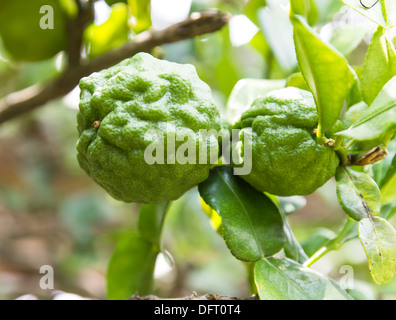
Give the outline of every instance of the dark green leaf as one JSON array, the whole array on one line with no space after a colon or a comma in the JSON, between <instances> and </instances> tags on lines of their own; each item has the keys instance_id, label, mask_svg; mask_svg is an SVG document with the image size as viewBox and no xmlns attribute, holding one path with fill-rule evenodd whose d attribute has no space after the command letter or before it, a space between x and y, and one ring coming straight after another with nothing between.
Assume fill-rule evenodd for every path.
<instances>
[{"instance_id":1,"label":"dark green leaf","mask_svg":"<svg viewBox=\"0 0 396 320\"><path fill-rule=\"evenodd\" d=\"M396 231L389 222L382 218L378 217L370 217L359 222L359 237L366 253L368 258L370 272L374 281L378 284L383 284L388 283L396 272Z\"/></svg>"},{"instance_id":2,"label":"dark green leaf","mask_svg":"<svg viewBox=\"0 0 396 320\"><path fill-rule=\"evenodd\" d=\"M259 294L261 300L349 300L353 299L332 280L324 276L313 270L286 258L282 259L269 258L258 261L255 268L255 279Z\"/></svg>"},{"instance_id":3,"label":"dark green leaf","mask_svg":"<svg viewBox=\"0 0 396 320\"><path fill-rule=\"evenodd\" d=\"M378 215L380 211L381 201L381 193L375 181L366 174L358 172L346 167L339 167L336 172L337 190L337 197L344 211L352 218L358 221L368 217L371 215Z\"/></svg>"},{"instance_id":4,"label":"dark green leaf","mask_svg":"<svg viewBox=\"0 0 396 320\"><path fill-rule=\"evenodd\" d=\"M211 171L209 178L199 186L201 196L207 204L217 211L222 220L223 236L228 247L233 255L237 258L244 261L256 261L263 257L270 256L278 252L282 247L285 241L285 235L283 231L283 223L281 215L275 204L265 195L256 190L243 180L232 173L232 168L226 167L218 167Z\"/></svg>"},{"instance_id":5,"label":"dark green leaf","mask_svg":"<svg viewBox=\"0 0 396 320\"><path fill-rule=\"evenodd\" d=\"M137 293L144 295L151 293L153 282L153 276L156 259L159 252L157 248L137 234L132 233L124 236L118 243L109 263L107 274L107 293L108 299L115 300L122 300L127 299L134 294Z\"/></svg>"},{"instance_id":6,"label":"dark green leaf","mask_svg":"<svg viewBox=\"0 0 396 320\"><path fill-rule=\"evenodd\" d=\"M349 92L355 80L355 76L351 68L345 58L334 48L329 44L323 42L313 29L309 27L302 17L293 15L292 20L294 28L294 36L295 48L299 67L308 85L314 96L317 106L319 117L319 128L323 132L331 128L340 117L342 107Z\"/></svg>"},{"instance_id":7,"label":"dark green leaf","mask_svg":"<svg viewBox=\"0 0 396 320\"><path fill-rule=\"evenodd\" d=\"M367 141L379 139L387 135L392 135L396 127L396 75L386 84L372 104L364 114L348 129L336 134L338 135L359 141Z\"/></svg>"},{"instance_id":8,"label":"dark green leaf","mask_svg":"<svg viewBox=\"0 0 396 320\"><path fill-rule=\"evenodd\" d=\"M386 37L385 29L380 26L374 34L368 51L361 79L361 87L364 100L369 106L372 103L387 82L396 75L396 52L394 46Z\"/></svg>"}]
</instances>

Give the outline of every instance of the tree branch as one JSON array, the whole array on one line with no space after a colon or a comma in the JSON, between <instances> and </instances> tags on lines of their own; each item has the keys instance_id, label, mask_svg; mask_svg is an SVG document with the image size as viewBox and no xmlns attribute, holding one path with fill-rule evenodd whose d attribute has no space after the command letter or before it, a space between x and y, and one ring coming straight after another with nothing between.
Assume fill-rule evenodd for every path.
<instances>
[{"instance_id":1,"label":"tree branch","mask_svg":"<svg viewBox=\"0 0 396 320\"><path fill-rule=\"evenodd\" d=\"M133 41L118 49L106 53L92 60L84 62L80 65L68 68L59 78L48 84L44 85L36 85L20 91L12 93L0 100L0 124L33 110L56 98L61 97L71 91L79 82L81 78L114 65L125 59L130 57L139 52L149 52L154 48L164 44L176 42L219 30L227 24L230 18L229 14L224 13L217 11L207 11L209 12L194 13L187 19L164 30L153 30L144 32L136 36Z\"/></svg>"}]
</instances>

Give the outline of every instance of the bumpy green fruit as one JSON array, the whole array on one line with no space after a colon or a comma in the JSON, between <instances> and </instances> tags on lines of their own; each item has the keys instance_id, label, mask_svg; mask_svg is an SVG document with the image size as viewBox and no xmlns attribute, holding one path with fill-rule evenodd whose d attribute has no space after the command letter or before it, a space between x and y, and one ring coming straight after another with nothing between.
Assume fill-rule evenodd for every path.
<instances>
[{"instance_id":1,"label":"bumpy green fruit","mask_svg":"<svg viewBox=\"0 0 396 320\"><path fill-rule=\"evenodd\" d=\"M111 68L82 79L80 83L81 93L80 110L78 114L78 129L80 136L77 146L79 165L114 198L127 202L155 203L178 198L186 191L208 178L210 166L210 154L209 149L214 147L218 151L218 141L215 133L201 133L201 129L219 131L221 127L220 115L216 106L212 99L210 88L200 80L193 66L173 63L159 60L146 53L141 53ZM191 139L196 142L192 144L193 150L188 149L189 157L195 153L194 160L185 164L176 157L180 149L184 155L183 145ZM160 147L152 152L153 156L160 156L161 138L165 146L164 156L151 165L147 160L145 151L156 144ZM206 161L199 160L201 150L199 145L207 149ZM171 147L176 135L175 147ZM184 137L182 141L178 141L179 137Z\"/></svg>"},{"instance_id":2,"label":"bumpy green fruit","mask_svg":"<svg viewBox=\"0 0 396 320\"><path fill-rule=\"evenodd\" d=\"M335 175L336 168L339 164L339 158L331 148L318 144L313 132L318 124L318 116L313 97L310 92L296 88L291 87L270 92L267 96L258 98L242 116L240 121L236 124L236 128L242 129L241 135L242 139L242 152L246 148L244 135L251 135L252 159L252 170L249 175L241 176L258 190L281 196L304 195L310 194Z\"/></svg>"}]
</instances>

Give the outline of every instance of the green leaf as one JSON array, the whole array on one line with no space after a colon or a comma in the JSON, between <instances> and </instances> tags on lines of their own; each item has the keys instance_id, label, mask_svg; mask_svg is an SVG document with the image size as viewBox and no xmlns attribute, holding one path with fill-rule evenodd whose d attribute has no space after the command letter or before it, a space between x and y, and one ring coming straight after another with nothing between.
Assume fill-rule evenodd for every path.
<instances>
[{"instance_id":1,"label":"green leaf","mask_svg":"<svg viewBox=\"0 0 396 320\"><path fill-rule=\"evenodd\" d=\"M84 38L87 48L89 57L95 57L120 46L127 41L129 36L128 17L128 8L126 4L122 3L118 3L112 6L112 11L107 21L100 25L91 24L84 32Z\"/></svg>"},{"instance_id":2,"label":"green leaf","mask_svg":"<svg viewBox=\"0 0 396 320\"><path fill-rule=\"evenodd\" d=\"M294 28L294 36L295 48L299 67L316 101L319 117L319 128L321 133L331 128L340 117L342 107L349 92L355 80L355 76L351 68L345 58L334 48L329 44L322 41L313 29L309 27L302 17L298 16L291 17Z\"/></svg>"},{"instance_id":3,"label":"green leaf","mask_svg":"<svg viewBox=\"0 0 396 320\"><path fill-rule=\"evenodd\" d=\"M255 268L255 281L257 286L260 299L265 300L350 300L353 299L332 280L324 276L313 270L286 258L282 259L269 258L258 261Z\"/></svg>"},{"instance_id":4,"label":"green leaf","mask_svg":"<svg viewBox=\"0 0 396 320\"><path fill-rule=\"evenodd\" d=\"M128 0L128 4L132 14L133 18L132 29L135 33L139 33L148 29L151 27L151 18L150 14L151 10L150 4L150 0Z\"/></svg>"},{"instance_id":5,"label":"green leaf","mask_svg":"<svg viewBox=\"0 0 396 320\"><path fill-rule=\"evenodd\" d=\"M396 231L389 222L382 218L378 217L373 217L371 218L367 218L359 222L359 226L358 228L360 240L368 258L370 272L374 281L378 284L383 284L388 283L396 272Z\"/></svg>"},{"instance_id":6,"label":"green leaf","mask_svg":"<svg viewBox=\"0 0 396 320\"><path fill-rule=\"evenodd\" d=\"M384 159L377 163L372 166L373 178L376 182L381 190L387 185L396 173L396 139L393 139L387 146L388 155Z\"/></svg>"},{"instance_id":7,"label":"green leaf","mask_svg":"<svg viewBox=\"0 0 396 320\"><path fill-rule=\"evenodd\" d=\"M280 207L285 214L285 215L289 215L305 207L307 203L306 198L302 196L293 196L289 197L278 197Z\"/></svg>"},{"instance_id":8,"label":"green leaf","mask_svg":"<svg viewBox=\"0 0 396 320\"><path fill-rule=\"evenodd\" d=\"M259 10L258 12L259 18L259 25L277 61L284 72L289 73L295 69L297 65L296 58L294 53L293 36L293 29L288 16L288 12L281 7L281 3L277 0L268 2L268 6Z\"/></svg>"},{"instance_id":9,"label":"green leaf","mask_svg":"<svg viewBox=\"0 0 396 320\"><path fill-rule=\"evenodd\" d=\"M332 36L330 42L333 46L345 56L347 56L355 50L364 39L368 33L371 29L362 25L347 25L342 27L338 28L333 31Z\"/></svg>"},{"instance_id":10,"label":"green leaf","mask_svg":"<svg viewBox=\"0 0 396 320\"><path fill-rule=\"evenodd\" d=\"M300 15L305 17L310 25L312 25L316 23L318 19L318 11L314 0L291 0L290 2L291 8L291 12L296 15Z\"/></svg>"},{"instance_id":11,"label":"green leaf","mask_svg":"<svg viewBox=\"0 0 396 320\"><path fill-rule=\"evenodd\" d=\"M286 242L284 245L284 251L286 256L291 259L295 261L300 263L304 263L308 258L308 257L305 251L300 244L296 238L291 228L287 218L286 216L283 216L284 222L284 230L286 237Z\"/></svg>"},{"instance_id":12,"label":"green leaf","mask_svg":"<svg viewBox=\"0 0 396 320\"><path fill-rule=\"evenodd\" d=\"M300 72L292 74L287 78L287 82L286 87L294 87L309 91L309 87L307 85L303 76Z\"/></svg>"},{"instance_id":13,"label":"green leaf","mask_svg":"<svg viewBox=\"0 0 396 320\"><path fill-rule=\"evenodd\" d=\"M244 111L250 107L251 103L259 97L259 96L268 94L270 91L278 89L285 87L286 81L284 80L274 80L252 79L242 79L235 85L231 93L227 103L227 119L232 123L233 123L239 120L241 115Z\"/></svg>"},{"instance_id":14,"label":"green leaf","mask_svg":"<svg viewBox=\"0 0 396 320\"><path fill-rule=\"evenodd\" d=\"M349 6L365 16L374 22L380 25L385 28L389 29L396 24L396 4L394 0L382 0L371 8L364 8L359 0L342 0L345 4ZM365 0L367 5L369 7L376 1L370 0Z\"/></svg>"},{"instance_id":15,"label":"green leaf","mask_svg":"<svg viewBox=\"0 0 396 320\"><path fill-rule=\"evenodd\" d=\"M373 215L379 215L381 204L381 193L376 183L371 177L364 173L358 172L346 167L339 167L336 172L337 190L337 196L340 204L344 211L352 218L359 221Z\"/></svg>"},{"instance_id":16,"label":"green leaf","mask_svg":"<svg viewBox=\"0 0 396 320\"><path fill-rule=\"evenodd\" d=\"M285 235L283 229L283 223L281 215L276 205L265 195L252 187L242 179L233 175L232 168L226 167L219 167L212 170L207 180L199 185L199 191L204 201L218 213L221 218L223 235L225 241L232 254L238 259L251 262L256 261L263 257L270 256L280 251L285 241Z\"/></svg>"},{"instance_id":17,"label":"green leaf","mask_svg":"<svg viewBox=\"0 0 396 320\"><path fill-rule=\"evenodd\" d=\"M361 87L364 100L369 106L372 103L387 82L396 75L396 51L393 44L387 39L384 28L380 26L374 34L368 51L361 79Z\"/></svg>"},{"instance_id":18,"label":"green leaf","mask_svg":"<svg viewBox=\"0 0 396 320\"><path fill-rule=\"evenodd\" d=\"M382 194L382 204L384 205L396 202L396 172L390 179L382 188L381 190Z\"/></svg>"},{"instance_id":19,"label":"green leaf","mask_svg":"<svg viewBox=\"0 0 396 320\"><path fill-rule=\"evenodd\" d=\"M141 237L151 243L156 247L161 248L161 241L160 241L165 214L169 204L168 201L160 204L145 204L141 206L139 214L138 227Z\"/></svg>"},{"instance_id":20,"label":"green leaf","mask_svg":"<svg viewBox=\"0 0 396 320\"><path fill-rule=\"evenodd\" d=\"M342 136L359 141L367 141L379 139L387 135L393 135L396 125L396 75L386 84L372 104L364 114L348 129L336 134Z\"/></svg>"},{"instance_id":21,"label":"green leaf","mask_svg":"<svg viewBox=\"0 0 396 320\"><path fill-rule=\"evenodd\" d=\"M333 239L336 238L336 235L332 230L324 228L320 228L317 230L315 230L313 234L312 234L307 238L302 241L302 246L307 255L311 257L314 254L320 249L327 243Z\"/></svg>"},{"instance_id":22,"label":"green leaf","mask_svg":"<svg viewBox=\"0 0 396 320\"><path fill-rule=\"evenodd\" d=\"M124 236L118 243L109 263L107 274L107 295L109 300L122 300L127 299L134 294L146 295L152 292L153 280L153 276L156 259L159 251L154 245L144 239L139 235L135 233L131 233Z\"/></svg>"}]
</instances>

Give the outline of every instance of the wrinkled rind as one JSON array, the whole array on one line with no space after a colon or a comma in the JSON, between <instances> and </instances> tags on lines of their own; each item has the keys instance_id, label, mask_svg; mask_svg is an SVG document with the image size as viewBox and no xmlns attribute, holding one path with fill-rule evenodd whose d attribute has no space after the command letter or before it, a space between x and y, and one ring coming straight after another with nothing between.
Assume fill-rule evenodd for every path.
<instances>
[{"instance_id":1,"label":"wrinkled rind","mask_svg":"<svg viewBox=\"0 0 396 320\"><path fill-rule=\"evenodd\" d=\"M200 80L193 66L179 64L158 60L146 53L141 53L113 67L84 78L80 82L81 92L77 126L80 137L77 146L77 158L81 167L85 171L114 198L126 202L157 203L178 198L186 191L208 178L210 164L209 159L206 164L146 164L143 151L155 140L145 140L145 135L149 129L155 129L164 134L165 144L167 140L167 123L173 123L176 134L187 133L205 141L207 149L213 145L218 149L218 141L212 136L204 139L198 130L204 129L220 131L221 127L219 112L211 97L210 88ZM99 128L92 128L95 121L101 122ZM184 143L184 141L176 141L176 149ZM197 157L199 147L196 145Z\"/></svg>"},{"instance_id":2,"label":"wrinkled rind","mask_svg":"<svg viewBox=\"0 0 396 320\"><path fill-rule=\"evenodd\" d=\"M312 193L335 175L339 160L335 152L330 148L317 144L313 131L318 126L318 116L313 98L310 92L295 88L286 88L272 92L266 96L258 98L246 112L244 112L237 126L241 130L242 144L242 151L246 147L243 143L243 135L251 128L252 140L252 170L250 174L242 177L244 179L258 190L280 196L307 195Z\"/></svg>"}]
</instances>

